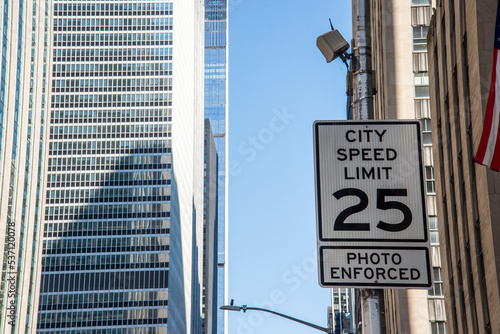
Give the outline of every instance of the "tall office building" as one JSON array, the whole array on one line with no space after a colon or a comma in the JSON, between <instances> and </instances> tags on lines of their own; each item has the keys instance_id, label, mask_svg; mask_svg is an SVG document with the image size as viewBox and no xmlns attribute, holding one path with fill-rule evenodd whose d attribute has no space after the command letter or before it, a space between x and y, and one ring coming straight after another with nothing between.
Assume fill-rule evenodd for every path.
<instances>
[{"instance_id":1,"label":"tall office building","mask_svg":"<svg viewBox=\"0 0 500 334\"><path fill-rule=\"evenodd\" d=\"M438 204L439 234L442 247L443 281L446 304L447 324L450 333L500 333L500 247L498 241L500 237L500 174L474 163L473 159L480 141L491 81L497 0L479 1L475 0L457 1L442 0L437 2L428 37L429 49L429 64L433 138L435 146L434 156Z\"/></svg>"},{"instance_id":2,"label":"tall office building","mask_svg":"<svg viewBox=\"0 0 500 334\"><path fill-rule=\"evenodd\" d=\"M328 310L329 322L335 333L355 333L357 329L356 316L355 311L356 307L355 302L355 288L339 288L330 288L332 305Z\"/></svg>"},{"instance_id":3,"label":"tall office building","mask_svg":"<svg viewBox=\"0 0 500 334\"><path fill-rule=\"evenodd\" d=\"M202 0L86 0L76 1L54 0L52 85L49 148L44 226L42 279L37 333L168 333L200 333L202 329L203 196L204 6Z\"/></svg>"},{"instance_id":4,"label":"tall office building","mask_svg":"<svg viewBox=\"0 0 500 334\"><path fill-rule=\"evenodd\" d=\"M50 60L49 50L51 39L50 31L51 19L51 1L6 0L0 2L1 23L0 28L1 32L0 131L0 251L1 278L0 297L0 333L32 333L36 327L36 322L39 287L39 275L41 268L41 226L44 182L45 146L46 142Z\"/></svg>"},{"instance_id":5,"label":"tall office building","mask_svg":"<svg viewBox=\"0 0 500 334\"><path fill-rule=\"evenodd\" d=\"M203 326L201 334L212 334L217 332L217 313L219 309L217 301L217 266L217 253L218 249L217 244L218 239L217 226L217 188L218 182L217 171L217 155L214 138L212 132L209 120L205 118L204 169L204 215L203 250L203 263L202 310Z\"/></svg>"},{"instance_id":6,"label":"tall office building","mask_svg":"<svg viewBox=\"0 0 500 334\"><path fill-rule=\"evenodd\" d=\"M375 0L370 2L370 10L373 80L376 91L374 95L374 114L376 119L417 119L421 122L426 199L426 205L430 232L431 254L433 285L429 290L411 289L385 290L384 296L386 333L425 333L440 334L446 332L445 302L442 285L443 285L437 215L430 105L429 80L427 61L427 43L426 38L433 5L431 0Z\"/></svg>"},{"instance_id":7,"label":"tall office building","mask_svg":"<svg viewBox=\"0 0 500 334\"><path fill-rule=\"evenodd\" d=\"M218 286L217 293L218 307L228 304L228 213L228 177L227 172L228 162L227 158L228 146L228 139L227 134L228 130L227 87L227 74L228 62L227 43L228 29L227 22L228 0L205 0L205 117L210 120L218 156L218 206L217 210L218 232L218 257L217 261L218 267L217 274ZM218 310L217 333L222 334L227 333L228 323L224 311Z\"/></svg>"}]
</instances>

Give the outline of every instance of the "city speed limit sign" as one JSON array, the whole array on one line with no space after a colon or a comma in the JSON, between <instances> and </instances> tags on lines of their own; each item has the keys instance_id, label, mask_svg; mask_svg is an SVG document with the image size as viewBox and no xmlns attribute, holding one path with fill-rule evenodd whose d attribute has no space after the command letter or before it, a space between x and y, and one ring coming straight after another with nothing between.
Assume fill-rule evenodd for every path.
<instances>
[{"instance_id":1,"label":"city speed limit sign","mask_svg":"<svg viewBox=\"0 0 500 334\"><path fill-rule=\"evenodd\" d=\"M354 271L354 259L373 256L379 258L384 254L374 248L376 246L393 247L394 251L388 252L405 262L405 270L415 275L408 275L410 283L391 272L391 277L399 277L392 280L388 278L389 266L380 269L381 277L374 275L373 282L364 276L361 286L377 286L377 282L384 282L384 286L407 287L429 286L427 269L428 265L428 237L419 121L315 121L314 126L314 140L318 247L321 260L323 285L330 281L336 281L332 285L354 286L359 279L350 280L348 275L341 277L343 267ZM359 265L370 273L377 264L360 261ZM337 260L330 259L336 255L346 253ZM398 265L393 264L394 270L399 270ZM325 260L330 268L325 269ZM410 245L414 250L404 248ZM418 254L423 254L418 260Z\"/></svg>"}]
</instances>

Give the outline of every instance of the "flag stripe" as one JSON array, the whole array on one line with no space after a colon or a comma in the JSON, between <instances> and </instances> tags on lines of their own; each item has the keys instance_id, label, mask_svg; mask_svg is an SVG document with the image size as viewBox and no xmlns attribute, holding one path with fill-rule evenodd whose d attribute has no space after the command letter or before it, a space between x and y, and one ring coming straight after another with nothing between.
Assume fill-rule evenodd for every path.
<instances>
[{"instance_id":1,"label":"flag stripe","mask_svg":"<svg viewBox=\"0 0 500 334\"><path fill-rule=\"evenodd\" d=\"M496 147L498 139L498 131L500 112L500 90L496 88L498 88L500 81L500 71L498 71L499 67L498 51L499 50L495 49L496 58L495 71L496 72L495 79L496 77L495 83L491 90L494 94L494 98L492 115L491 128L483 163L491 164L495 155Z\"/></svg>"},{"instance_id":2,"label":"flag stripe","mask_svg":"<svg viewBox=\"0 0 500 334\"><path fill-rule=\"evenodd\" d=\"M497 66L498 60L498 51L495 47L493 57L493 64L491 82L489 96L485 116L483 132L478 150L475 159L475 161L481 164L489 166L493 155L492 151L494 151L498 129L498 109L497 112L497 120L495 124L494 119L495 109L499 108L495 105L498 100L496 98L496 83L498 79Z\"/></svg>"},{"instance_id":3,"label":"flag stripe","mask_svg":"<svg viewBox=\"0 0 500 334\"><path fill-rule=\"evenodd\" d=\"M500 171L500 150L497 148L500 148L500 137L498 134L500 123L499 117L500 119L500 89L496 89L495 98L496 102L493 114L492 133L490 136L491 141L488 148L487 153L491 155L490 168L496 171ZM500 78L497 77L497 86L498 86L500 82ZM498 62L496 66L499 66ZM497 76L499 71L497 72Z\"/></svg>"},{"instance_id":4,"label":"flag stripe","mask_svg":"<svg viewBox=\"0 0 500 334\"><path fill-rule=\"evenodd\" d=\"M485 115L483 130L480 142L474 161L480 164L488 166L492 169L498 171L500 170L500 138L499 134L500 120L500 58L498 55L500 47L500 5L497 4L497 13L495 29L495 35L493 53L493 63L490 90Z\"/></svg>"}]
</instances>

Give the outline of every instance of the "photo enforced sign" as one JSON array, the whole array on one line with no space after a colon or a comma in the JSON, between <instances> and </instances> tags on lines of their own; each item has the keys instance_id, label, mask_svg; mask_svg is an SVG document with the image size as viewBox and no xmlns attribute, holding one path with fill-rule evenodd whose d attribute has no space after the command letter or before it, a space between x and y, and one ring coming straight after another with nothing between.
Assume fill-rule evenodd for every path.
<instances>
[{"instance_id":1,"label":"photo enforced sign","mask_svg":"<svg viewBox=\"0 0 500 334\"><path fill-rule=\"evenodd\" d=\"M349 286L373 286L374 282L379 287L405 287L410 284L413 288L422 287L427 288L430 280L430 273L427 269L429 256L427 248L411 247L394 248L374 247L369 247L353 249L352 247L320 247L320 257L325 259L326 263L322 268L320 275L320 280L325 284L328 282L336 285Z\"/></svg>"},{"instance_id":2,"label":"photo enforced sign","mask_svg":"<svg viewBox=\"0 0 500 334\"><path fill-rule=\"evenodd\" d=\"M321 286L397 287L428 287L431 283L430 274L429 251L420 132L420 123L415 121L316 121L314 125L316 195L318 248ZM385 247L383 252L372 247Z\"/></svg>"}]
</instances>

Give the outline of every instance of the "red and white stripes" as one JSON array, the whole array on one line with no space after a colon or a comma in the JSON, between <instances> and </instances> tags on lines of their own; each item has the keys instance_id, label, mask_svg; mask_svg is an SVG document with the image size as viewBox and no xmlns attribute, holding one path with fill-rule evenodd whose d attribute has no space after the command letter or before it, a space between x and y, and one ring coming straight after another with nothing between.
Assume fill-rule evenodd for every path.
<instances>
[{"instance_id":1,"label":"red and white stripes","mask_svg":"<svg viewBox=\"0 0 500 334\"><path fill-rule=\"evenodd\" d=\"M492 169L498 171L500 170L500 139L499 135L500 117L500 57L498 57L498 49L494 48L492 77L488 102L486 110L484 125L481 141L475 158L474 160L478 163L488 166Z\"/></svg>"}]
</instances>

